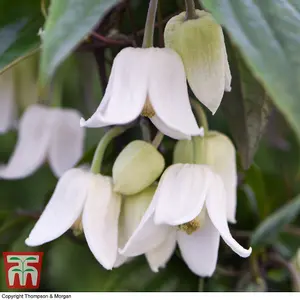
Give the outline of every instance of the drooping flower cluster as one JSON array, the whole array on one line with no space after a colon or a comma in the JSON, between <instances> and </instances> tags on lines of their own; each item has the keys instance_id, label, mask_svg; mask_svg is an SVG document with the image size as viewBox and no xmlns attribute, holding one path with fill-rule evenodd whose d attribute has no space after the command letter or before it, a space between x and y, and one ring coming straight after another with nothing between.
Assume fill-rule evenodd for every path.
<instances>
[{"instance_id":1,"label":"drooping flower cluster","mask_svg":"<svg viewBox=\"0 0 300 300\"><path fill-rule=\"evenodd\" d=\"M183 13L171 19L166 26L165 35L166 48L125 48L115 58L105 94L97 110L89 119L85 120L74 110L51 108L36 104L29 107L22 116L19 127L19 138L15 151L7 165L0 168L0 178L20 178L30 175L47 159L54 173L60 178L52 197L26 240L26 245L35 246L52 241L71 229L77 234L84 233L88 245L95 257L104 268L109 269L119 266L137 255L145 255L154 273L166 265L178 244L183 259L191 270L199 276L211 276L216 268L220 238L235 252L242 257L251 255L251 249L245 249L232 237L227 222L235 223L237 178L234 146L226 136L217 132L204 131L198 125L189 100L187 81L198 100L214 114L220 105L224 91L230 91L231 78L222 29L209 14L203 11L196 11L197 19L186 20ZM124 148L115 161L111 177L100 175L100 167L108 142L124 131L114 127L101 140L94 156L91 171L73 167L83 152L84 127L99 127L128 124L140 115L147 117L164 134L178 141L174 151L173 164L165 169L165 160L155 145L141 140L133 141Z\"/></svg>"}]
</instances>

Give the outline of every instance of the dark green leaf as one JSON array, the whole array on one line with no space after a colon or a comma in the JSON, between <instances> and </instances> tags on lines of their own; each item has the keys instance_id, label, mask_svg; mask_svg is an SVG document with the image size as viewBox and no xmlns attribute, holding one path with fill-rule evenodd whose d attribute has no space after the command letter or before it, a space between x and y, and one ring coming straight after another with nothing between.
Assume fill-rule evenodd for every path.
<instances>
[{"instance_id":1,"label":"dark green leaf","mask_svg":"<svg viewBox=\"0 0 300 300\"><path fill-rule=\"evenodd\" d=\"M1 42L0 47L0 72L9 65L21 57L26 56L38 49L40 42L40 38L38 35L39 28L42 27L44 20L40 11L40 0L13 0L13 4L11 0L1 0L0 5L0 38Z\"/></svg>"},{"instance_id":2,"label":"dark green leaf","mask_svg":"<svg viewBox=\"0 0 300 300\"><path fill-rule=\"evenodd\" d=\"M11 257L10 260L20 261L21 259L17 257Z\"/></svg>"},{"instance_id":3,"label":"dark green leaf","mask_svg":"<svg viewBox=\"0 0 300 300\"><path fill-rule=\"evenodd\" d=\"M271 103L264 89L258 81L254 78L245 64L242 58L238 53L236 49L228 43L227 49L233 78L232 85L232 92L226 93L221 105L223 111L240 154L243 168L247 169L251 165L253 158L266 125L271 111Z\"/></svg>"},{"instance_id":4,"label":"dark green leaf","mask_svg":"<svg viewBox=\"0 0 300 300\"><path fill-rule=\"evenodd\" d=\"M22 272L22 270L17 268L12 269L13 272Z\"/></svg>"},{"instance_id":5,"label":"dark green leaf","mask_svg":"<svg viewBox=\"0 0 300 300\"><path fill-rule=\"evenodd\" d=\"M34 257L29 257L24 260L28 261L36 261L36 258Z\"/></svg>"},{"instance_id":6,"label":"dark green leaf","mask_svg":"<svg viewBox=\"0 0 300 300\"><path fill-rule=\"evenodd\" d=\"M31 272L36 270L30 268L28 269L26 269L25 272Z\"/></svg>"},{"instance_id":7,"label":"dark green leaf","mask_svg":"<svg viewBox=\"0 0 300 300\"><path fill-rule=\"evenodd\" d=\"M300 58L299 54L300 44L300 9L299 0L283 0L279 1L269 0L249 0L245 1L227 0L201 0L205 8L212 12L217 21L225 26L233 40L235 44L239 47L251 70L254 74L262 83L270 96L292 126L300 140L300 103L299 99L300 95Z\"/></svg>"},{"instance_id":8,"label":"dark green leaf","mask_svg":"<svg viewBox=\"0 0 300 300\"><path fill-rule=\"evenodd\" d=\"M52 76L59 65L96 25L107 11L110 8L118 2L117 0L52 0L48 16L45 27L45 32L43 38L42 52L40 74L41 85L44 86Z\"/></svg>"},{"instance_id":9,"label":"dark green leaf","mask_svg":"<svg viewBox=\"0 0 300 300\"><path fill-rule=\"evenodd\" d=\"M251 244L253 247L262 246L271 243L276 237L280 232L284 226L292 222L297 216L300 210L300 196L298 196L293 200L284 206L271 215L263 222L262 222L254 232L251 239Z\"/></svg>"}]
</instances>

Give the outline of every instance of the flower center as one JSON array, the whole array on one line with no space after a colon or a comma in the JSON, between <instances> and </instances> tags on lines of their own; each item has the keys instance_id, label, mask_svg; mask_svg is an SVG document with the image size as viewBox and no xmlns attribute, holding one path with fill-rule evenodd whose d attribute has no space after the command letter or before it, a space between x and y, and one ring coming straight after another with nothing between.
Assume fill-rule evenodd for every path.
<instances>
[{"instance_id":1,"label":"flower center","mask_svg":"<svg viewBox=\"0 0 300 300\"><path fill-rule=\"evenodd\" d=\"M152 118L154 115L155 117L155 112L153 107L148 97L148 95L142 111L141 114L141 115L145 117Z\"/></svg>"},{"instance_id":2,"label":"flower center","mask_svg":"<svg viewBox=\"0 0 300 300\"><path fill-rule=\"evenodd\" d=\"M206 215L206 210L207 209L203 208L198 216L194 219L186 223L179 225L178 226L179 229L185 232L189 235L190 235L199 229L203 227L205 221Z\"/></svg>"},{"instance_id":3,"label":"flower center","mask_svg":"<svg viewBox=\"0 0 300 300\"><path fill-rule=\"evenodd\" d=\"M74 235L77 236L81 235L83 232L82 218L80 217L79 217L72 226L72 230Z\"/></svg>"},{"instance_id":4,"label":"flower center","mask_svg":"<svg viewBox=\"0 0 300 300\"><path fill-rule=\"evenodd\" d=\"M183 231L184 231L189 235L196 231L200 228L200 222L197 218L196 216L196 218L186 223L179 225L178 228Z\"/></svg>"}]
</instances>

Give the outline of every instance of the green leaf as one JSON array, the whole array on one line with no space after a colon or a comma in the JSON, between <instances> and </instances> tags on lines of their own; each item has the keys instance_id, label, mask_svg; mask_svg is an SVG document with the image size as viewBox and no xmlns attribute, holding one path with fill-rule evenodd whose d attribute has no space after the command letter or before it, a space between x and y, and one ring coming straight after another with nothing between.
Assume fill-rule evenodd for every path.
<instances>
[{"instance_id":1,"label":"green leaf","mask_svg":"<svg viewBox=\"0 0 300 300\"><path fill-rule=\"evenodd\" d=\"M205 8L211 11L216 20L226 28L235 44L239 47L251 70L264 86L276 105L285 116L295 131L300 140L300 103L299 99L300 95L300 57L299 53L300 45L300 9L299 0L283 0L279 1L269 0L249 0L245 1L227 0L201 0Z\"/></svg>"},{"instance_id":2,"label":"green leaf","mask_svg":"<svg viewBox=\"0 0 300 300\"><path fill-rule=\"evenodd\" d=\"M292 222L297 216L300 211L300 194L296 198L284 206L268 217L265 221L261 223L258 227L253 233L251 240L251 246L256 247L266 245L272 243L280 232L284 226Z\"/></svg>"},{"instance_id":3,"label":"green leaf","mask_svg":"<svg viewBox=\"0 0 300 300\"><path fill-rule=\"evenodd\" d=\"M14 272L22 272L22 270L18 268L15 268L11 270Z\"/></svg>"},{"instance_id":4,"label":"green leaf","mask_svg":"<svg viewBox=\"0 0 300 300\"><path fill-rule=\"evenodd\" d=\"M228 43L227 44L227 50L233 78L232 83L232 90L230 93L226 93L221 104L221 108L229 125L231 133L237 146L241 158L241 162L244 169L248 169L251 164L268 120L271 110L271 103L264 89L258 81L253 76L244 62L237 49Z\"/></svg>"},{"instance_id":5,"label":"green leaf","mask_svg":"<svg viewBox=\"0 0 300 300\"><path fill-rule=\"evenodd\" d=\"M118 2L117 0L52 0L50 7L49 14L45 26L45 30L43 38L40 72L40 81L42 88L53 75L58 66L97 24L107 11L110 8Z\"/></svg>"},{"instance_id":6,"label":"green leaf","mask_svg":"<svg viewBox=\"0 0 300 300\"><path fill-rule=\"evenodd\" d=\"M34 261L38 260L34 257L29 257L24 260L26 261Z\"/></svg>"},{"instance_id":7,"label":"green leaf","mask_svg":"<svg viewBox=\"0 0 300 300\"><path fill-rule=\"evenodd\" d=\"M40 38L38 35L39 28L41 28L44 20L40 11L40 0L14 0L12 5L12 0L1 0L0 5L0 38L1 42L0 47L0 73L15 61L25 56L29 55L38 49L40 42Z\"/></svg>"},{"instance_id":8,"label":"green leaf","mask_svg":"<svg viewBox=\"0 0 300 300\"><path fill-rule=\"evenodd\" d=\"M10 260L21 261L21 259L17 257L11 257Z\"/></svg>"},{"instance_id":9,"label":"green leaf","mask_svg":"<svg viewBox=\"0 0 300 300\"><path fill-rule=\"evenodd\" d=\"M25 269L24 273L25 272L31 272L36 271L34 269L30 268L29 269Z\"/></svg>"}]
</instances>

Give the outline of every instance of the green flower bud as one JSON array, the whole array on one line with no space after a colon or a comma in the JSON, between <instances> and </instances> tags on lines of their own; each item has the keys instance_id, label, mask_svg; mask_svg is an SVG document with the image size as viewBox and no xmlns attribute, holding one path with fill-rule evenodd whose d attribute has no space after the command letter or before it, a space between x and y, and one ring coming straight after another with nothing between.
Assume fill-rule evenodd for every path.
<instances>
[{"instance_id":1,"label":"green flower bud","mask_svg":"<svg viewBox=\"0 0 300 300\"><path fill-rule=\"evenodd\" d=\"M128 196L124 196L123 199L121 211L119 219L119 230L120 246L124 246L139 224L151 201L153 197L156 190L156 184L153 184L139 193L134 195Z\"/></svg>"},{"instance_id":2,"label":"green flower bud","mask_svg":"<svg viewBox=\"0 0 300 300\"><path fill-rule=\"evenodd\" d=\"M225 48L224 38L221 26L213 19L212 15L204 11L196 10L197 19L185 20L186 13L184 12L170 19L166 26L164 34L165 43L166 47L173 49L181 56L185 69L187 78L190 86L196 97L210 110L215 113L220 104L225 90L230 92L231 75L227 59L226 46Z\"/></svg>"},{"instance_id":3,"label":"green flower bud","mask_svg":"<svg viewBox=\"0 0 300 300\"><path fill-rule=\"evenodd\" d=\"M118 156L113 167L113 173L114 191L126 195L132 195L138 193L150 185L159 177L163 170L165 165L164 157L162 156L154 146L144 141L136 140L127 145Z\"/></svg>"}]
</instances>

